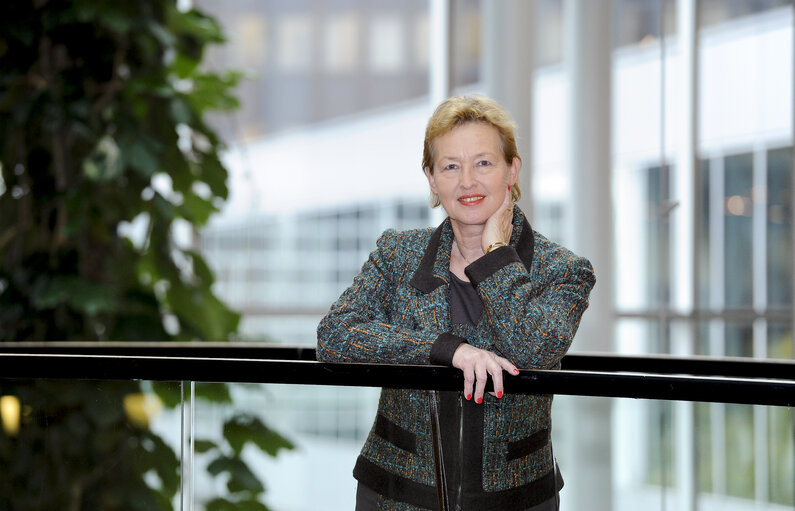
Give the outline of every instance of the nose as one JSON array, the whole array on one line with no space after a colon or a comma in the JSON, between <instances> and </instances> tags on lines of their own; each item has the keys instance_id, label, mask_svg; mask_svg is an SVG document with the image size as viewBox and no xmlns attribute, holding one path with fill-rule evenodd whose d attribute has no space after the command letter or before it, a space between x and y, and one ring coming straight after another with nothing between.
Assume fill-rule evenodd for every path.
<instances>
[{"instance_id":1,"label":"nose","mask_svg":"<svg viewBox=\"0 0 795 511\"><path fill-rule=\"evenodd\" d=\"M474 169L472 165L463 165L462 170L460 176L461 176L460 181L461 186L465 188L469 188L473 186L475 182L475 174Z\"/></svg>"}]
</instances>

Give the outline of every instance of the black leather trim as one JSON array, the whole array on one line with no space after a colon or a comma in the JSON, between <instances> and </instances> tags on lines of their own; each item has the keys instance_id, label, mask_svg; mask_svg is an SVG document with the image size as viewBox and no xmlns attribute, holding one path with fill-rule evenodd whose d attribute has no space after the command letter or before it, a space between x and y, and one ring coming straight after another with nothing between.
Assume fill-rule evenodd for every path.
<instances>
[{"instance_id":1,"label":"black leather trim","mask_svg":"<svg viewBox=\"0 0 795 511\"><path fill-rule=\"evenodd\" d=\"M525 217L522 226L522 231L516 244L516 250L528 273L531 272L531 268L533 260L535 247L534 246L535 238L533 229Z\"/></svg>"},{"instance_id":2,"label":"black leather trim","mask_svg":"<svg viewBox=\"0 0 795 511\"><path fill-rule=\"evenodd\" d=\"M359 455L352 474L358 481L378 493L390 499L408 503L423 508L434 510L438 509L438 501L436 487L415 482L389 472Z\"/></svg>"},{"instance_id":3,"label":"black leather trim","mask_svg":"<svg viewBox=\"0 0 795 511\"><path fill-rule=\"evenodd\" d=\"M397 447L413 454L416 454L416 436L409 431L394 423L382 415L377 414L374 426L374 432L382 438Z\"/></svg>"},{"instance_id":4,"label":"black leather trim","mask_svg":"<svg viewBox=\"0 0 795 511\"><path fill-rule=\"evenodd\" d=\"M438 501L435 486L421 484L391 473L359 455L353 473L354 477L362 484L390 499L411 504L422 508L438 510ZM464 494L462 510L493 511L522 511L545 501L554 496L558 486L554 469L532 483L508 490L496 492L468 492Z\"/></svg>"},{"instance_id":5,"label":"black leather trim","mask_svg":"<svg viewBox=\"0 0 795 511\"><path fill-rule=\"evenodd\" d=\"M424 292L430 292L446 282L433 273L444 228L449 221L449 217L438 226L431 236L419 266L410 282L411 286ZM521 231L518 237L511 240L511 245L528 272L530 272L533 260L534 250L534 232L523 212L515 206L515 215L521 216ZM497 249L488 255L497 253L502 249Z\"/></svg>"},{"instance_id":6,"label":"black leather trim","mask_svg":"<svg viewBox=\"0 0 795 511\"><path fill-rule=\"evenodd\" d=\"M555 496L557 489L555 473L554 469L543 476L529 484L511 489L497 492L482 492L475 494L465 494L463 510L492 511L522 511L542 503Z\"/></svg>"},{"instance_id":7,"label":"black leather trim","mask_svg":"<svg viewBox=\"0 0 795 511\"><path fill-rule=\"evenodd\" d=\"M456 350L461 344L467 341L463 338L446 332L439 335L431 347L430 356L429 356L431 364L439 365L452 366L452 362L453 356Z\"/></svg>"},{"instance_id":8,"label":"black leather trim","mask_svg":"<svg viewBox=\"0 0 795 511\"><path fill-rule=\"evenodd\" d=\"M435 276L433 272L437 254L440 243L443 230L446 221L439 225L432 235L427 246L423 257L417 270L411 280L410 285L424 292L430 292L446 282Z\"/></svg>"},{"instance_id":9,"label":"black leather trim","mask_svg":"<svg viewBox=\"0 0 795 511\"><path fill-rule=\"evenodd\" d=\"M498 248L476 260L465 268L465 272L472 283L476 285L484 281L500 269L512 262L523 262L519 256L515 248L511 246L504 246Z\"/></svg>"},{"instance_id":10,"label":"black leather trim","mask_svg":"<svg viewBox=\"0 0 795 511\"><path fill-rule=\"evenodd\" d=\"M549 443L550 437L550 433L549 429L543 429L534 433L528 437L520 440L508 443L508 447L507 460L509 461L527 456L543 448Z\"/></svg>"}]
</instances>

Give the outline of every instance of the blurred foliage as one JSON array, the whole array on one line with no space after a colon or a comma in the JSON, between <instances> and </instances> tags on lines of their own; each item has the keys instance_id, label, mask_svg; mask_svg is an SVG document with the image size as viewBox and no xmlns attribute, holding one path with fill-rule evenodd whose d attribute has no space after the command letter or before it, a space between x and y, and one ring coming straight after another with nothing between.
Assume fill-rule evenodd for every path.
<instances>
[{"instance_id":1,"label":"blurred foliage","mask_svg":"<svg viewBox=\"0 0 795 511\"><path fill-rule=\"evenodd\" d=\"M217 298L212 291L213 274L200 254L192 249L193 235L227 198L227 173L219 158L222 143L203 119L206 112L238 107L232 90L241 77L236 72L208 73L200 65L205 47L225 41L218 22L196 10L180 11L172 0L34 0L1 2L0 13L0 341L159 341L226 340L234 337L240 317ZM16 395L22 406L22 426L16 434L0 433L0 500L7 510L59 509L72 510L171 509L179 486L179 465L174 450L148 428L135 425L124 415L124 397L141 391L138 382L30 382L3 382L0 393ZM207 508L265 509L258 499L264 488L240 457L240 423L255 445L271 456L290 443L246 416L230 420L225 427L237 430L226 450L216 445L210 474L225 478L231 497L210 502ZM166 406L176 406L174 385L154 385ZM226 386L216 386L201 397L228 402Z\"/></svg>"}]
</instances>

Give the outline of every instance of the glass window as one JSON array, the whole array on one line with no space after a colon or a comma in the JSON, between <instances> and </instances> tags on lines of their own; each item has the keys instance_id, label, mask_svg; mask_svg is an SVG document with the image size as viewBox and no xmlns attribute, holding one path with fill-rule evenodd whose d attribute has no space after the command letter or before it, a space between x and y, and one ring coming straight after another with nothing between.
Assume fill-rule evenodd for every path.
<instances>
[{"instance_id":1,"label":"glass window","mask_svg":"<svg viewBox=\"0 0 795 511\"><path fill-rule=\"evenodd\" d=\"M537 21L535 28L536 37L535 44L537 66L541 67L559 63L563 60L563 0L537 0L535 16Z\"/></svg>"},{"instance_id":2,"label":"glass window","mask_svg":"<svg viewBox=\"0 0 795 511\"><path fill-rule=\"evenodd\" d=\"M345 12L330 15L325 27L323 50L323 62L325 69L332 73L347 72L355 70L359 62L359 51L361 47L360 36L360 16L354 12Z\"/></svg>"},{"instance_id":3,"label":"glass window","mask_svg":"<svg viewBox=\"0 0 795 511\"><path fill-rule=\"evenodd\" d=\"M639 44L647 44L655 41L659 41L661 32L667 36L676 35L676 2L662 2L651 0L617 0L613 2L614 30L614 47L620 47Z\"/></svg>"},{"instance_id":4,"label":"glass window","mask_svg":"<svg viewBox=\"0 0 795 511\"><path fill-rule=\"evenodd\" d=\"M277 21L276 29L278 34L277 62L283 70L291 72L305 72L309 70L312 63L313 37L314 33L311 15L304 13L292 13L285 15Z\"/></svg>"},{"instance_id":5,"label":"glass window","mask_svg":"<svg viewBox=\"0 0 795 511\"><path fill-rule=\"evenodd\" d=\"M402 70L405 64L406 56L406 40L404 27L401 18L396 15L385 14L377 16L370 21L369 40L369 60L370 68L376 73L396 73Z\"/></svg>"},{"instance_id":6,"label":"glass window","mask_svg":"<svg viewBox=\"0 0 795 511\"><path fill-rule=\"evenodd\" d=\"M731 322L727 322L725 326L725 355L735 357L754 357L753 340L753 327L749 324L743 324Z\"/></svg>"},{"instance_id":7,"label":"glass window","mask_svg":"<svg viewBox=\"0 0 795 511\"><path fill-rule=\"evenodd\" d=\"M711 273L711 261L712 255L710 239L712 234L711 223L712 219L711 210L710 191L712 182L710 174L710 160L702 160L696 170L698 174L696 193L699 197L699 209L696 213L697 231L697 273L698 277L697 288L697 307L706 308L711 302L713 280Z\"/></svg>"},{"instance_id":8,"label":"glass window","mask_svg":"<svg viewBox=\"0 0 795 511\"><path fill-rule=\"evenodd\" d=\"M752 500L755 496L754 441L754 422L753 407L742 405L725 405L726 413L726 433L725 456L726 490L728 495Z\"/></svg>"},{"instance_id":9,"label":"glass window","mask_svg":"<svg viewBox=\"0 0 795 511\"><path fill-rule=\"evenodd\" d=\"M648 169L646 194L647 216L646 228L644 232L646 239L646 259L647 263L646 276L648 280L647 293L647 302L650 308L657 307L662 303L667 303L670 290L670 224L663 201L663 197L667 197L670 189L670 180L671 168L655 166Z\"/></svg>"},{"instance_id":10,"label":"glass window","mask_svg":"<svg viewBox=\"0 0 795 511\"><path fill-rule=\"evenodd\" d=\"M793 408L771 407L767 409L768 425L767 438L768 470L769 478L768 482L769 502L786 506L795 507L795 491L793 491L793 481L795 481L795 437L793 433Z\"/></svg>"},{"instance_id":11,"label":"glass window","mask_svg":"<svg viewBox=\"0 0 795 511\"><path fill-rule=\"evenodd\" d=\"M792 323L774 322L769 322L768 324L766 353L768 358L781 359L791 359L795 358L794 347L795 349L795 343L793 339Z\"/></svg>"},{"instance_id":12,"label":"glass window","mask_svg":"<svg viewBox=\"0 0 795 511\"><path fill-rule=\"evenodd\" d=\"M724 259L725 305L729 307L748 307L752 305L753 282L752 277L753 249L752 240L752 205L751 192L753 185L753 156L747 153L725 157L724 206Z\"/></svg>"},{"instance_id":13,"label":"glass window","mask_svg":"<svg viewBox=\"0 0 795 511\"><path fill-rule=\"evenodd\" d=\"M703 26L714 25L725 22L732 19L760 13L792 4L791 0L700 0L697 2L699 22Z\"/></svg>"},{"instance_id":14,"label":"glass window","mask_svg":"<svg viewBox=\"0 0 795 511\"><path fill-rule=\"evenodd\" d=\"M792 147L772 150L767 152L767 296L768 304L772 306L792 304L793 255L792 250Z\"/></svg>"},{"instance_id":15,"label":"glass window","mask_svg":"<svg viewBox=\"0 0 795 511\"><path fill-rule=\"evenodd\" d=\"M452 47L453 89L478 82L479 77L481 48L481 2L477 0L453 0L451 4L452 16Z\"/></svg>"}]
</instances>

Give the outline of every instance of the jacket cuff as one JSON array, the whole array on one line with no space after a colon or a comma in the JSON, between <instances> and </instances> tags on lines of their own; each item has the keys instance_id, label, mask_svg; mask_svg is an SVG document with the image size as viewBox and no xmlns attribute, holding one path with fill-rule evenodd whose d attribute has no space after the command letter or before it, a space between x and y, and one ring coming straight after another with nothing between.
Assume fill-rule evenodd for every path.
<instances>
[{"instance_id":1,"label":"jacket cuff","mask_svg":"<svg viewBox=\"0 0 795 511\"><path fill-rule=\"evenodd\" d=\"M484 281L496 272L507 265L514 262L522 262L514 246L502 246L481 257L469 265L465 269L465 273L474 284L478 284Z\"/></svg>"},{"instance_id":2,"label":"jacket cuff","mask_svg":"<svg viewBox=\"0 0 795 511\"><path fill-rule=\"evenodd\" d=\"M449 333L441 333L433 344L430 351L430 363L436 365L452 366L452 361L454 353L460 344L465 343L465 339Z\"/></svg>"}]
</instances>

